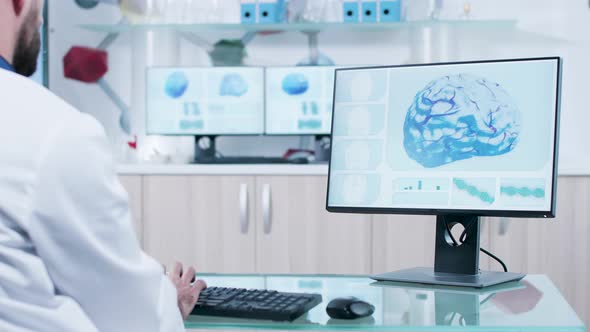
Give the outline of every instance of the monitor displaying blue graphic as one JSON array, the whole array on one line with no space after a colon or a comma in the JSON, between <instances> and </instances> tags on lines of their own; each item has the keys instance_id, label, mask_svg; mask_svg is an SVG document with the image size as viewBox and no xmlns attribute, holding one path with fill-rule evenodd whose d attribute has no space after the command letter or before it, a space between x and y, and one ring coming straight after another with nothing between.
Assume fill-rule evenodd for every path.
<instances>
[{"instance_id":1,"label":"monitor displaying blue graphic","mask_svg":"<svg viewBox=\"0 0 590 332\"><path fill-rule=\"evenodd\" d=\"M335 67L310 66L306 67L298 66L296 67L275 67L266 69L266 133L270 135L329 135L331 131L331 119L333 98L334 76Z\"/></svg>"},{"instance_id":2,"label":"monitor displaying blue graphic","mask_svg":"<svg viewBox=\"0 0 590 332\"><path fill-rule=\"evenodd\" d=\"M526 211L553 212L558 104L559 58L542 58L499 61L346 69L336 70L336 81L328 207L454 211Z\"/></svg>"},{"instance_id":3,"label":"monitor displaying blue graphic","mask_svg":"<svg viewBox=\"0 0 590 332\"><path fill-rule=\"evenodd\" d=\"M239 67L178 68L174 67L148 68L147 77L147 116L146 130L148 134L165 135L257 135L264 133L264 73L263 68Z\"/></svg>"}]
</instances>

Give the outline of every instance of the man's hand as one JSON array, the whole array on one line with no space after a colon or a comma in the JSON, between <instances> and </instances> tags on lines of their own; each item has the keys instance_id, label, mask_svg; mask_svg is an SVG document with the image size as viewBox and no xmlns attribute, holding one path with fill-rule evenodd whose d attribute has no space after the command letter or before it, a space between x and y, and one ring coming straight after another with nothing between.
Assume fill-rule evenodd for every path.
<instances>
[{"instance_id":1,"label":"man's hand","mask_svg":"<svg viewBox=\"0 0 590 332\"><path fill-rule=\"evenodd\" d=\"M168 275L177 290L178 306L183 318L186 319L194 307L198 299L200 292L207 287L203 280L197 280L193 283L191 283L195 278L196 273L194 267L189 267L188 270L183 272L183 268L182 263L176 262L172 271Z\"/></svg>"}]
</instances>

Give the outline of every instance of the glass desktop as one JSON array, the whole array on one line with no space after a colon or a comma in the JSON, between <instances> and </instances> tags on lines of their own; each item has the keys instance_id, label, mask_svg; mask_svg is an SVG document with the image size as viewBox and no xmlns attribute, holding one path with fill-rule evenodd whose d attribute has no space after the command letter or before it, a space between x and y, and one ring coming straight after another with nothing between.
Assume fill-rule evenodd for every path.
<instances>
[{"instance_id":1,"label":"glass desktop","mask_svg":"<svg viewBox=\"0 0 590 332\"><path fill-rule=\"evenodd\" d=\"M332 151L330 160L327 208L329 212L362 213L420 214L436 215L435 259L433 268L416 268L374 275L375 280L386 280L482 288L523 278L525 274L480 271L479 263L480 245L480 216L551 218L555 216L555 196L561 72L561 58L546 58L501 60L344 69L336 70L334 108L332 127ZM451 230L457 224L464 228L460 236L454 236Z\"/></svg>"},{"instance_id":2,"label":"glass desktop","mask_svg":"<svg viewBox=\"0 0 590 332\"><path fill-rule=\"evenodd\" d=\"M542 275L529 275L523 281L510 283L483 290L477 290L453 287L431 287L397 283L387 283L375 282L363 276L307 275L225 275L205 274L200 276L210 286L277 290L288 292L320 293L324 301L301 317L292 322L282 322L203 316L190 316L185 322L186 329L315 330L356 330L403 331L481 331L492 332L509 331L542 331L581 332L585 331L584 324L548 278ZM375 305L375 311L372 316L354 320L331 319L326 312L327 303L334 298L353 296Z\"/></svg>"},{"instance_id":3,"label":"glass desktop","mask_svg":"<svg viewBox=\"0 0 590 332\"><path fill-rule=\"evenodd\" d=\"M271 135L330 135L330 130L333 98L334 74L336 67L326 66L296 66L294 67L270 67L266 69L266 134Z\"/></svg>"},{"instance_id":4,"label":"glass desktop","mask_svg":"<svg viewBox=\"0 0 590 332\"><path fill-rule=\"evenodd\" d=\"M258 135L263 134L264 114L264 69L255 67L209 67L205 68L153 67L147 70L147 115L146 132L151 135L186 135L203 136L226 135Z\"/></svg>"}]
</instances>

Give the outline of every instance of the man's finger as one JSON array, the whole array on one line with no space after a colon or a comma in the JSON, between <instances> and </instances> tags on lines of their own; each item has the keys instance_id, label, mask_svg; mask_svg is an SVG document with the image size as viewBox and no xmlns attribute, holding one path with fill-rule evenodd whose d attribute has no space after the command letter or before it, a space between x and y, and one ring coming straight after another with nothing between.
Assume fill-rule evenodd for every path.
<instances>
[{"instance_id":1,"label":"man's finger","mask_svg":"<svg viewBox=\"0 0 590 332\"><path fill-rule=\"evenodd\" d=\"M179 262L175 262L172 272L172 273L171 277L174 278L180 278L180 277L182 273L182 264Z\"/></svg>"},{"instance_id":2,"label":"man's finger","mask_svg":"<svg viewBox=\"0 0 590 332\"><path fill-rule=\"evenodd\" d=\"M207 286L205 282L203 280L199 279L193 284L191 292L192 291L199 293L203 291L203 290L207 288Z\"/></svg>"},{"instance_id":3,"label":"man's finger","mask_svg":"<svg viewBox=\"0 0 590 332\"><path fill-rule=\"evenodd\" d=\"M189 267L187 271L182 274L181 281L187 284L191 283L196 273L195 269L191 266L192 267Z\"/></svg>"}]
</instances>

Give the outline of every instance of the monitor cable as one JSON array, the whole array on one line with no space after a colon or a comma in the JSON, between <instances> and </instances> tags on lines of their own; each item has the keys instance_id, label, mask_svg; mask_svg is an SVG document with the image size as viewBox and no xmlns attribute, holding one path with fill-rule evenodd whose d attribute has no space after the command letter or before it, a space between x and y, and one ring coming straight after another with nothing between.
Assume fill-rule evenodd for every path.
<instances>
[{"instance_id":1,"label":"monitor cable","mask_svg":"<svg viewBox=\"0 0 590 332\"><path fill-rule=\"evenodd\" d=\"M504 272L508 272L508 270L506 264L498 257L487 250L483 248L480 247L480 251L487 255L499 263L502 267L504 271ZM452 233L449 225L446 219L444 218L443 217L445 224L446 230L450 238L454 245L455 246L459 246L460 244L454 237ZM459 238L460 243L466 242L465 241L467 235L468 227L469 227L474 224L472 223L465 228Z\"/></svg>"}]
</instances>

